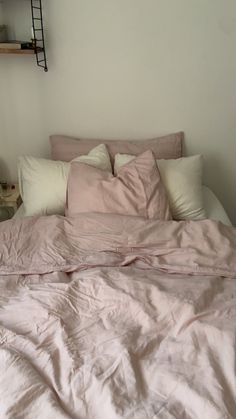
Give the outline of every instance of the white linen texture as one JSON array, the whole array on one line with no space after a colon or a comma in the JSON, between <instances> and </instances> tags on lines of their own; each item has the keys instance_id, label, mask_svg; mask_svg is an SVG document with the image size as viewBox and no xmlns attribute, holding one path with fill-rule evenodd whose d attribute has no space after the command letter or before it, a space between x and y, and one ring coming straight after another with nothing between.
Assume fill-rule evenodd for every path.
<instances>
[{"instance_id":1,"label":"white linen texture","mask_svg":"<svg viewBox=\"0 0 236 419\"><path fill-rule=\"evenodd\" d=\"M40 158L35 158L31 156L22 156L18 158L18 175L20 191L24 205L26 216L41 215L49 215L53 214L64 215L65 209L67 182L70 166L69 162L56 161ZM100 144L100 145L91 150L87 155L77 157L72 161L79 161L98 168L102 170L112 172L110 157L106 147L104 144Z\"/></svg>"},{"instance_id":2,"label":"white linen texture","mask_svg":"<svg viewBox=\"0 0 236 419\"><path fill-rule=\"evenodd\" d=\"M194 155L196 156L185 157L177 159L158 159L156 160L161 176L163 182L167 192L172 214L174 220L198 220L206 218L202 189L203 156L199 155ZM114 170L116 174L122 166L136 157L132 155L122 154L116 154L115 157Z\"/></svg>"}]
</instances>

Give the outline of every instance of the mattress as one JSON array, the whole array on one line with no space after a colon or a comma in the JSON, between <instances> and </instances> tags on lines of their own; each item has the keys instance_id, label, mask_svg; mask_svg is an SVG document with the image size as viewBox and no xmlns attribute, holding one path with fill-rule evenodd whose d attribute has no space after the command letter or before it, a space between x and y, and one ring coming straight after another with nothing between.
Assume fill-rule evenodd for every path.
<instances>
[{"instance_id":1,"label":"mattress","mask_svg":"<svg viewBox=\"0 0 236 419\"><path fill-rule=\"evenodd\" d=\"M205 206L207 217L208 218L213 220L220 221L224 224L231 226L232 224L223 206L211 189L206 186L203 186L203 193ZM24 207L22 204L16 213L13 218L20 218L24 217L25 213L24 212Z\"/></svg>"}]
</instances>

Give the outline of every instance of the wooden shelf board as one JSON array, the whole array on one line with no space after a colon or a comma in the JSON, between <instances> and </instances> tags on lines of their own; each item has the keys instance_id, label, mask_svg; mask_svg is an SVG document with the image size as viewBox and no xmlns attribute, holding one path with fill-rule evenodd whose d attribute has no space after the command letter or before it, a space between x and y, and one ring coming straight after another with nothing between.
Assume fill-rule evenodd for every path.
<instances>
[{"instance_id":1,"label":"wooden shelf board","mask_svg":"<svg viewBox=\"0 0 236 419\"><path fill-rule=\"evenodd\" d=\"M10 54L27 55L34 55L35 53L34 49L10 49L0 48L0 54ZM38 48L38 51L40 52L43 50L40 48Z\"/></svg>"}]
</instances>

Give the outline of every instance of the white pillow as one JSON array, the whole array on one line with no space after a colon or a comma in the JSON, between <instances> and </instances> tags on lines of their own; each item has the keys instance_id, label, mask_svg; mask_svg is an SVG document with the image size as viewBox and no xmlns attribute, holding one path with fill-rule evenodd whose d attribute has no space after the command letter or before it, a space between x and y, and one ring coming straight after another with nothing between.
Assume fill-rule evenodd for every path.
<instances>
[{"instance_id":1,"label":"white pillow","mask_svg":"<svg viewBox=\"0 0 236 419\"><path fill-rule=\"evenodd\" d=\"M25 212L25 216L40 215L59 214L64 215L64 213L66 198L67 180L70 167L70 163L66 162L56 161L28 156L23 156L18 158L18 174L20 191L24 204ZM104 144L100 144L89 152L88 155L76 157L73 161L79 161L106 171L112 172L109 154L105 145Z\"/></svg>"},{"instance_id":2,"label":"white pillow","mask_svg":"<svg viewBox=\"0 0 236 419\"><path fill-rule=\"evenodd\" d=\"M205 213L202 189L202 177L203 159L201 155L197 155L178 159L156 160L161 176L163 182L166 188L171 208L172 215L175 220L183 220L188 219L197 220L206 218L206 213ZM116 174L120 167L132 160L135 156L124 154L116 154L115 157L114 170Z\"/></svg>"}]
</instances>

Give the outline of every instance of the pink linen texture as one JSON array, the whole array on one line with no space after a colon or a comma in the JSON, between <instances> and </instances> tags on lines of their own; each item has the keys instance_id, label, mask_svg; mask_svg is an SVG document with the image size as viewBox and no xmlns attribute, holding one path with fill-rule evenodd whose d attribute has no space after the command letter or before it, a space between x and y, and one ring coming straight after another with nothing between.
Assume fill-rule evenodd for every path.
<instances>
[{"instance_id":1,"label":"pink linen texture","mask_svg":"<svg viewBox=\"0 0 236 419\"><path fill-rule=\"evenodd\" d=\"M50 136L51 156L53 160L70 161L81 155L85 155L95 147L100 144L104 144L107 146L112 162L114 161L114 158L117 153L138 155L149 149L153 151L156 159L174 159L182 157L184 135L183 131L163 136L157 138L142 140L118 140L96 139L80 139L62 135L54 135Z\"/></svg>"},{"instance_id":2,"label":"pink linen texture","mask_svg":"<svg viewBox=\"0 0 236 419\"><path fill-rule=\"evenodd\" d=\"M163 419L171 418L202 419L235 419L236 405L235 353L236 325L236 229L209 220L181 222L149 220L139 217L105 214L81 214L70 218L60 216L32 217L0 223L0 417L4 419Z\"/></svg>"},{"instance_id":3,"label":"pink linen texture","mask_svg":"<svg viewBox=\"0 0 236 419\"><path fill-rule=\"evenodd\" d=\"M66 216L72 216L81 213L88 213L92 212L139 216L149 219L170 220L171 214L167 195L152 151L148 150L121 168L116 176L104 171L79 162L72 162L68 180L67 195Z\"/></svg>"}]
</instances>

